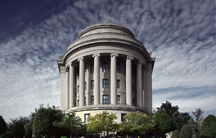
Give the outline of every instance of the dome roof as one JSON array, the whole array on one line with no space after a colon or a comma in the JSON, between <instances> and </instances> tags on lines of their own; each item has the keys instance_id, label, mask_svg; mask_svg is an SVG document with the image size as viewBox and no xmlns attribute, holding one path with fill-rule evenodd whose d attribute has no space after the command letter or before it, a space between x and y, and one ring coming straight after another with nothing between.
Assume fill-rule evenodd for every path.
<instances>
[{"instance_id":1,"label":"dome roof","mask_svg":"<svg viewBox=\"0 0 216 138\"><path fill-rule=\"evenodd\" d=\"M81 38L89 35L99 34L108 33L112 33L126 35L130 37L134 37L133 33L127 28L121 25L110 23L100 23L102 24L98 24L90 26L84 29L84 30L80 32L77 38Z\"/></svg>"}]
</instances>

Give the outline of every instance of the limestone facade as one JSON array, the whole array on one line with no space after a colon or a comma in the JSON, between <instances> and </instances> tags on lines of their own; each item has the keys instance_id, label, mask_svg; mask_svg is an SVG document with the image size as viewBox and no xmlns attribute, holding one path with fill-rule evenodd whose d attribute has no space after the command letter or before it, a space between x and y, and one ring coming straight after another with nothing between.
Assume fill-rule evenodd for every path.
<instances>
[{"instance_id":1,"label":"limestone facade","mask_svg":"<svg viewBox=\"0 0 216 138\"><path fill-rule=\"evenodd\" d=\"M98 24L88 27L81 32L73 43L69 46L64 54L58 62L57 60L60 76L60 109L66 112L74 112L85 121L87 117L106 110L110 112L116 113L118 117L117 122L121 122L122 116L130 112L138 110L147 110L151 111L152 107L152 73L155 59L150 56L143 44L136 39L130 30L123 26L115 24L106 23L104 24Z\"/></svg>"}]
</instances>

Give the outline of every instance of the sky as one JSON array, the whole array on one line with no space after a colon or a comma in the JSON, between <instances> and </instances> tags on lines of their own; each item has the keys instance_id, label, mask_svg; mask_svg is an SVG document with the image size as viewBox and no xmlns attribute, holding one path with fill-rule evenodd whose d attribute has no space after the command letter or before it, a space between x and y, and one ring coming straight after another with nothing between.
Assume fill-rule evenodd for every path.
<instances>
[{"instance_id":1,"label":"sky","mask_svg":"<svg viewBox=\"0 0 216 138\"><path fill-rule=\"evenodd\" d=\"M21 116L28 116L38 108L40 104L60 106L60 77L56 61L64 54L67 48L76 38L80 31L91 25L102 23L114 23L122 25L130 29L138 40L143 43L145 47L156 59L152 76L153 94L153 108L158 107L167 100L172 103L173 106L178 105L180 112L190 112L198 108L204 109L204 116L211 114L216 115L216 22L216 8L215 0L120 0L63 0L9 0L5 1L1 0L0 3L0 115L2 115L6 122L10 122L10 118L15 118Z\"/></svg>"}]
</instances>

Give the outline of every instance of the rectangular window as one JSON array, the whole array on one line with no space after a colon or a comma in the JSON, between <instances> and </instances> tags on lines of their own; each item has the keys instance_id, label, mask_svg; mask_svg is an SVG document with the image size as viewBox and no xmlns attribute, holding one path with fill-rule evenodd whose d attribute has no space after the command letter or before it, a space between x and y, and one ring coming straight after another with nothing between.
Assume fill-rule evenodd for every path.
<instances>
[{"instance_id":1,"label":"rectangular window","mask_svg":"<svg viewBox=\"0 0 216 138\"><path fill-rule=\"evenodd\" d=\"M127 116L127 113L121 113L121 120L122 122L126 120L123 118L126 114Z\"/></svg>"},{"instance_id":2,"label":"rectangular window","mask_svg":"<svg viewBox=\"0 0 216 138\"><path fill-rule=\"evenodd\" d=\"M117 80L117 88L120 88L120 80Z\"/></svg>"},{"instance_id":3,"label":"rectangular window","mask_svg":"<svg viewBox=\"0 0 216 138\"><path fill-rule=\"evenodd\" d=\"M117 95L117 104L120 104L120 95Z\"/></svg>"},{"instance_id":4,"label":"rectangular window","mask_svg":"<svg viewBox=\"0 0 216 138\"><path fill-rule=\"evenodd\" d=\"M91 105L94 105L94 96L91 96Z\"/></svg>"},{"instance_id":5,"label":"rectangular window","mask_svg":"<svg viewBox=\"0 0 216 138\"><path fill-rule=\"evenodd\" d=\"M132 105L135 106L135 101L136 100L132 99Z\"/></svg>"},{"instance_id":6,"label":"rectangular window","mask_svg":"<svg viewBox=\"0 0 216 138\"><path fill-rule=\"evenodd\" d=\"M91 114L84 114L84 122L87 122L87 120L90 115Z\"/></svg>"},{"instance_id":7,"label":"rectangular window","mask_svg":"<svg viewBox=\"0 0 216 138\"><path fill-rule=\"evenodd\" d=\"M103 88L109 88L109 80L107 79L103 79Z\"/></svg>"},{"instance_id":8,"label":"rectangular window","mask_svg":"<svg viewBox=\"0 0 216 138\"><path fill-rule=\"evenodd\" d=\"M85 98L84 105L86 105L86 96Z\"/></svg>"},{"instance_id":9,"label":"rectangular window","mask_svg":"<svg viewBox=\"0 0 216 138\"><path fill-rule=\"evenodd\" d=\"M77 100L77 106L79 106L79 100Z\"/></svg>"},{"instance_id":10,"label":"rectangular window","mask_svg":"<svg viewBox=\"0 0 216 138\"><path fill-rule=\"evenodd\" d=\"M94 89L94 80L91 80L91 89Z\"/></svg>"},{"instance_id":11,"label":"rectangular window","mask_svg":"<svg viewBox=\"0 0 216 138\"><path fill-rule=\"evenodd\" d=\"M120 73L120 62L117 62L117 67L116 65L117 71L116 69L117 73Z\"/></svg>"},{"instance_id":12,"label":"rectangular window","mask_svg":"<svg viewBox=\"0 0 216 138\"><path fill-rule=\"evenodd\" d=\"M109 68L107 60L106 62L103 62L102 65L102 72L109 72Z\"/></svg>"},{"instance_id":13,"label":"rectangular window","mask_svg":"<svg viewBox=\"0 0 216 138\"><path fill-rule=\"evenodd\" d=\"M91 74L95 73L94 72L94 65L95 64L91 63Z\"/></svg>"},{"instance_id":14,"label":"rectangular window","mask_svg":"<svg viewBox=\"0 0 216 138\"><path fill-rule=\"evenodd\" d=\"M109 104L109 96L107 95L103 95L103 104Z\"/></svg>"},{"instance_id":15,"label":"rectangular window","mask_svg":"<svg viewBox=\"0 0 216 138\"><path fill-rule=\"evenodd\" d=\"M79 86L77 86L77 94L79 94Z\"/></svg>"}]
</instances>

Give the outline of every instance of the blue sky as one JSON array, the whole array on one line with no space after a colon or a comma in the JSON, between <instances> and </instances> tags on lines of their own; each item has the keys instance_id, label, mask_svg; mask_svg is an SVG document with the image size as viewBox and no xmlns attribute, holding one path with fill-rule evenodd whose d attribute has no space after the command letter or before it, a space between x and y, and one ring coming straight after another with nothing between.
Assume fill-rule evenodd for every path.
<instances>
[{"instance_id":1,"label":"blue sky","mask_svg":"<svg viewBox=\"0 0 216 138\"><path fill-rule=\"evenodd\" d=\"M59 78L60 78L56 61L63 55L70 43L74 41L81 30L91 25L99 23L116 23L127 27L133 32L136 38L144 44L146 48L156 59L153 74L153 106L158 107L168 99L174 105L179 105L180 111L189 112L198 108L205 110L205 115L210 114L216 115L216 46L215 0L198 0L194 1L190 0L124 0L79 0L75 1L63 0L59 1L49 0L18 0L12 0L10 1L0 1L0 104L0 113L7 122L12 118L23 116L27 116L42 104L46 104L60 106Z\"/></svg>"}]
</instances>

